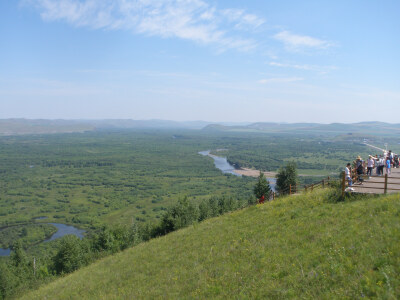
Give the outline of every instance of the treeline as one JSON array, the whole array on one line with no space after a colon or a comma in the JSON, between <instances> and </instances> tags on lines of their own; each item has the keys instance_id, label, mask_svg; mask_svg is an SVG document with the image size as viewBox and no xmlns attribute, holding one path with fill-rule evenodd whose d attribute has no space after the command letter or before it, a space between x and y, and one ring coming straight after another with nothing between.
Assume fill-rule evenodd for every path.
<instances>
[{"instance_id":1,"label":"treeline","mask_svg":"<svg viewBox=\"0 0 400 300\"><path fill-rule=\"evenodd\" d=\"M105 226L98 232L82 240L72 234L62 238L57 251L50 257L37 258L29 257L25 252L21 241L17 241L9 258L0 260L0 298L5 299L25 292L53 279L58 276L72 272L95 261L108 255L116 253L150 239L161 236L204 220L213 217L251 205L257 202L255 197L250 197L245 201L228 197L212 197L204 200L197 205L185 197L166 210L159 222L155 223L125 225Z\"/></svg>"}]
</instances>

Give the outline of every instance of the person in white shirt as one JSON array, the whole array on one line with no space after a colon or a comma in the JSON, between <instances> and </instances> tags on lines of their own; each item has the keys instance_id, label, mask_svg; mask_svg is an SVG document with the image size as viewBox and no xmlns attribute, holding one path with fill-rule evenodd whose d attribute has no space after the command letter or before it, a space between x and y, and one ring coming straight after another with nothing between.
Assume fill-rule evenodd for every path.
<instances>
[{"instance_id":1,"label":"person in white shirt","mask_svg":"<svg viewBox=\"0 0 400 300\"><path fill-rule=\"evenodd\" d=\"M381 155L380 154L378 164L379 174L377 175L382 176L383 174L383 170L385 163L384 157Z\"/></svg>"},{"instance_id":2,"label":"person in white shirt","mask_svg":"<svg viewBox=\"0 0 400 300\"><path fill-rule=\"evenodd\" d=\"M352 184L351 171L350 172L351 166L351 165L349 162L346 166L345 171L345 177L348 182L348 184L351 188Z\"/></svg>"}]
</instances>

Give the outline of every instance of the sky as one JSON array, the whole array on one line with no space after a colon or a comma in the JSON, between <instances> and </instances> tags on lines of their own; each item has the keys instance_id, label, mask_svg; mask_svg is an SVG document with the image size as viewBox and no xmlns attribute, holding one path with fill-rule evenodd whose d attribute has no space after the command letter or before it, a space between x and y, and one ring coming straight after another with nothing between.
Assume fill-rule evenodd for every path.
<instances>
[{"instance_id":1,"label":"sky","mask_svg":"<svg viewBox=\"0 0 400 300\"><path fill-rule=\"evenodd\" d=\"M177 0L0 0L0 118L61 119L158 119L182 121L199 120L214 122L313 122L319 123L377 121L400 123L400 0L360 0L312 1L282 0L278 1L256 0L243 1Z\"/></svg>"}]
</instances>

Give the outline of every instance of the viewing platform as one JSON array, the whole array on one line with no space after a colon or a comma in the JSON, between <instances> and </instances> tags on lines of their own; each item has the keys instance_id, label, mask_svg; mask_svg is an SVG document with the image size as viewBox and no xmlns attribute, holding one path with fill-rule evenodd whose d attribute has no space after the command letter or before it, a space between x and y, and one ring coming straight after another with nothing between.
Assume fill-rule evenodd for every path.
<instances>
[{"instance_id":1,"label":"viewing platform","mask_svg":"<svg viewBox=\"0 0 400 300\"><path fill-rule=\"evenodd\" d=\"M376 174L372 175L373 176L362 175L363 181L361 185L353 181L353 185L351 186L354 190L350 192L356 193L371 194L379 194L400 193L400 168L391 168L391 174L387 176L385 174L381 176L377 176ZM345 192L350 191L348 186ZM386 174L386 168L384 172ZM373 171L375 174L375 169Z\"/></svg>"}]
</instances>

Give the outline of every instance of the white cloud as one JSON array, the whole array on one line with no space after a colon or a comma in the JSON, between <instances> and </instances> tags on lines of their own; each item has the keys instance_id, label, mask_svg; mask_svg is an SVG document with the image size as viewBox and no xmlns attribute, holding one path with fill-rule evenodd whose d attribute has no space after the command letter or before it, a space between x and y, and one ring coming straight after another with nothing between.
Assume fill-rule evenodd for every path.
<instances>
[{"instance_id":1,"label":"white cloud","mask_svg":"<svg viewBox=\"0 0 400 300\"><path fill-rule=\"evenodd\" d=\"M221 11L221 15L226 18L229 22L235 23L235 28L239 29L243 29L248 27L255 28L259 27L260 26L265 23L265 20L253 14L249 14L244 11L245 10L237 9L226 9Z\"/></svg>"},{"instance_id":2,"label":"white cloud","mask_svg":"<svg viewBox=\"0 0 400 300\"><path fill-rule=\"evenodd\" d=\"M288 83L293 82L300 81L304 80L304 78L298 77L276 77L278 78L274 78L262 79L257 82L261 84L279 83Z\"/></svg>"},{"instance_id":3,"label":"white cloud","mask_svg":"<svg viewBox=\"0 0 400 300\"><path fill-rule=\"evenodd\" d=\"M325 74L331 71L339 69L335 66L320 66L316 65L300 64L284 63L274 62L274 61L269 63L270 66L284 68L290 68L294 69L312 71L317 72L320 74Z\"/></svg>"},{"instance_id":4,"label":"white cloud","mask_svg":"<svg viewBox=\"0 0 400 300\"><path fill-rule=\"evenodd\" d=\"M77 27L88 27L94 29L103 29L114 30L118 29L131 30L137 33L148 35L159 36L165 38L180 38L203 44L214 44L221 50L234 49L245 51L252 49L256 46L256 42L248 37L249 33L264 23L263 19L242 10L233 9L219 10L202 0L105 0L101 1L91 0L22 0L22 4L35 6L40 12L42 19L46 21L63 21ZM245 37L241 36L243 29L248 33Z\"/></svg>"},{"instance_id":5,"label":"white cloud","mask_svg":"<svg viewBox=\"0 0 400 300\"><path fill-rule=\"evenodd\" d=\"M309 36L301 35L294 34L288 31L282 31L272 36L276 39L284 43L285 47L289 50L297 50L306 48L317 49L325 49L330 47L333 45L331 42L315 38Z\"/></svg>"}]
</instances>

